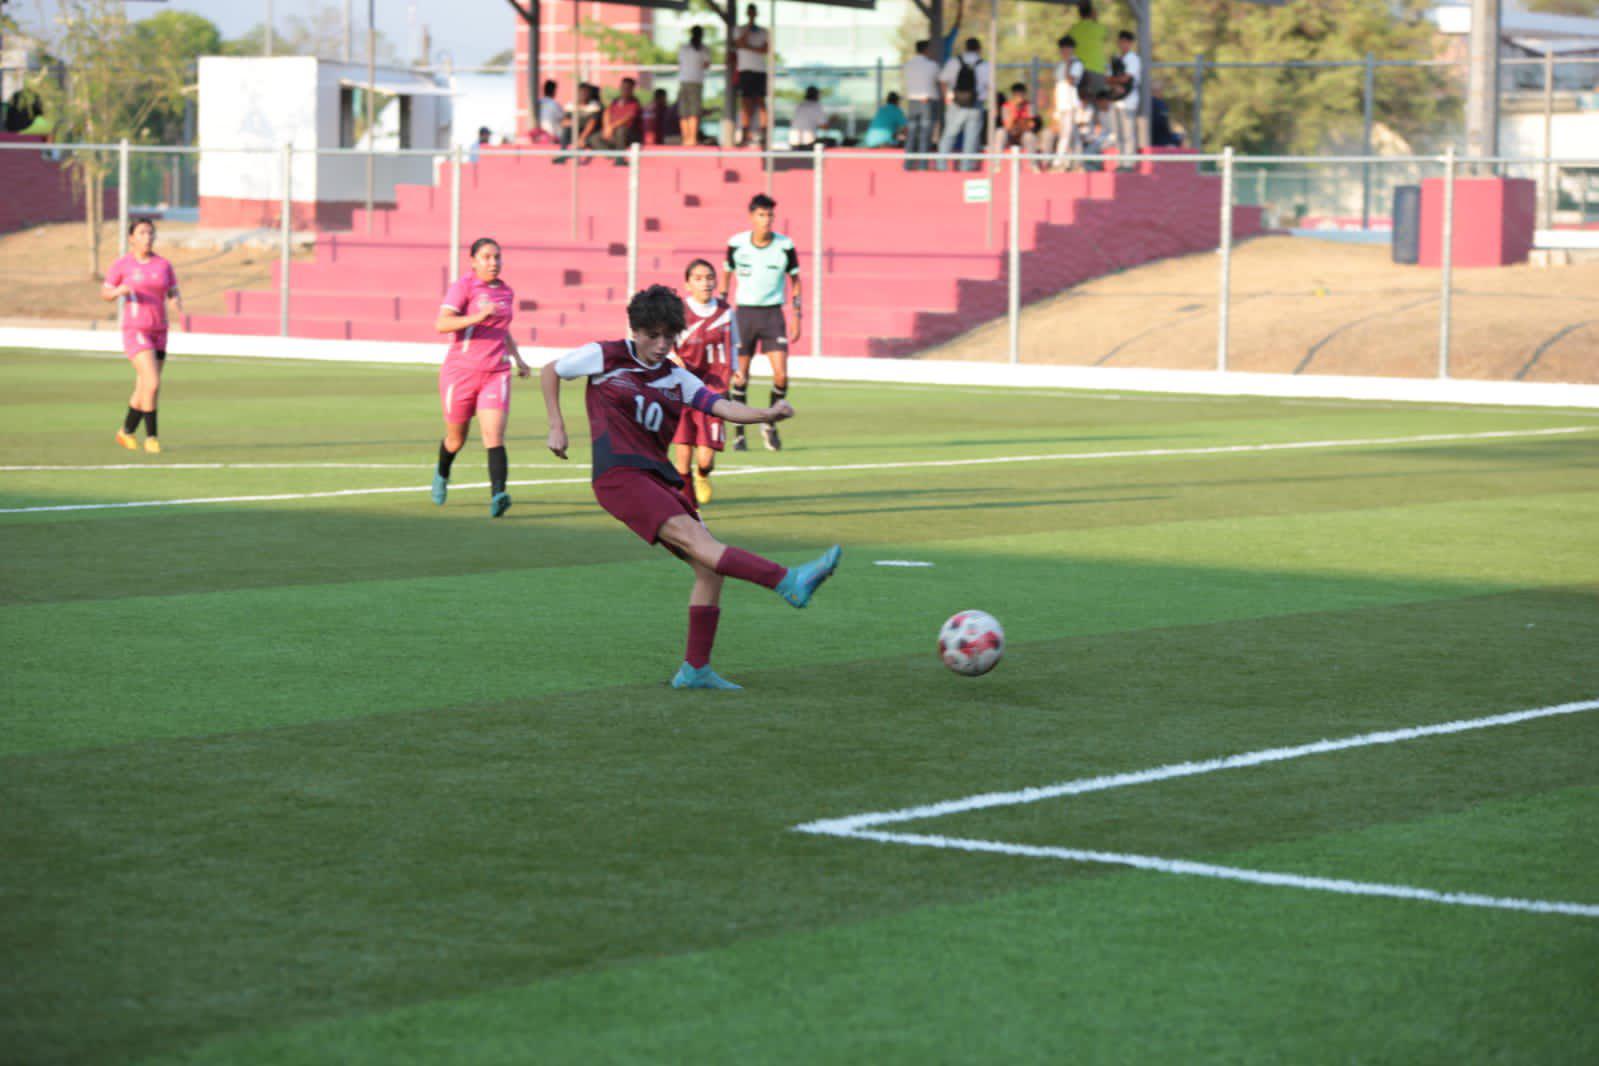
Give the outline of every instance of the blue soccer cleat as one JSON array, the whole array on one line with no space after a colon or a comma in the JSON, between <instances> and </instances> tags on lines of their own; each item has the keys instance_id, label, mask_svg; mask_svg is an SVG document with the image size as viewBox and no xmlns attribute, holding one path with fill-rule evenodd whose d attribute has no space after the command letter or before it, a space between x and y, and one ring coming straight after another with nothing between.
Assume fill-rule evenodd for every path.
<instances>
[{"instance_id":1,"label":"blue soccer cleat","mask_svg":"<svg viewBox=\"0 0 1599 1066\"><path fill-rule=\"evenodd\" d=\"M708 664L698 668L692 667L685 661L671 681L671 687L678 689L702 689L732 691L742 690L743 686L731 682L716 674Z\"/></svg>"},{"instance_id":2,"label":"blue soccer cleat","mask_svg":"<svg viewBox=\"0 0 1599 1066\"><path fill-rule=\"evenodd\" d=\"M433 479L431 491L431 498L434 503L441 506L445 504L447 497L448 479L436 472Z\"/></svg>"},{"instance_id":3,"label":"blue soccer cleat","mask_svg":"<svg viewBox=\"0 0 1599 1066\"><path fill-rule=\"evenodd\" d=\"M806 607L815 591L837 570L842 554L841 547L835 545L817 559L797 567L791 568L775 589L788 603L797 608Z\"/></svg>"},{"instance_id":4,"label":"blue soccer cleat","mask_svg":"<svg viewBox=\"0 0 1599 1066\"><path fill-rule=\"evenodd\" d=\"M490 507L491 517L496 518L500 517L510 509L512 501L508 493L501 492L494 495L491 500Z\"/></svg>"}]
</instances>

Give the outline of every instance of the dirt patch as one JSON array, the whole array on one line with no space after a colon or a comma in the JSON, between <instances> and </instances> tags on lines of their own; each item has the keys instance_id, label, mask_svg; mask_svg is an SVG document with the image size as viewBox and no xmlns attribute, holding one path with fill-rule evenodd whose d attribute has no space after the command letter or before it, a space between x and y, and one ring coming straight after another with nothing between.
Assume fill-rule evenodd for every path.
<instances>
[{"instance_id":1,"label":"dirt patch","mask_svg":"<svg viewBox=\"0 0 1599 1066\"><path fill-rule=\"evenodd\" d=\"M1229 366L1234 370L1423 377L1436 375L1439 367L1440 272L1392 264L1388 247L1288 237L1262 237L1234 247L1229 318ZM1023 309L1020 331L1021 360L1033 363L1199 369L1214 368L1217 357L1219 258L1210 252L1166 260L1095 280ZM1548 268L1521 266L1455 271L1451 303L1450 373L1456 377L1599 383L1599 262ZM920 358L1001 361L1007 357L1006 323L1000 319L921 354Z\"/></svg>"},{"instance_id":2,"label":"dirt patch","mask_svg":"<svg viewBox=\"0 0 1599 1066\"><path fill-rule=\"evenodd\" d=\"M0 237L0 318L17 325L30 320L48 320L53 326L104 327L116 324L116 305L99 299L100 281L89 271L87 226L80 222L42 225ZM221 246L220 242L188 247L198 228L192 223L161 222L155 250L173 263L182 289L186 311L193 313L226 313L223 292L237 288L271 288L275 283L273 265L277 259L277 247ZM103 229L100 271L107 269L119 253L116 224L108 224Z\"/></svg>"}]
</instances>

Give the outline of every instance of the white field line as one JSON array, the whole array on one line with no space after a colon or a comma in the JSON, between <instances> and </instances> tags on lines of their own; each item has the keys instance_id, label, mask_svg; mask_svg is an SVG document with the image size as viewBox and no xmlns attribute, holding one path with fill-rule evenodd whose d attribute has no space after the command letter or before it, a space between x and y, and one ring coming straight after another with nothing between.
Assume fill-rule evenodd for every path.
<instances>
[{"instance_id":1,"label":"white field line","mask_svg":"<svg viewBox=\"0 0 1599 1066\"><path fill-rule=\"evenodd\" d=\"M427 491L429 487L401 486L397 487L352 489L312 492L220 497L43 506L0 509L0 514L128 509L227 503L248 503L301 500L389 494L416 494ZM508 487L588 484L591 478L585 477L506 481ZM451 483L451 490L489 488L491 483Z\"/></svg>"},{"instance_id":2,"label":"white field line","mask_svg":"<svg viewBox=\"0 0 1599 1066\"><path fill-rule=\"evenodd\" d=\"M1045 462L1089 461L1110 459L1159 458L1268 453L1276 452L1558 436L1599 431L1595 426L1569 426L1538 429L1416 435L1399 437L1323 440L1201 447L1060 453L939 460L730 468L718 472L724 477L826 472L848 472L960 467ZM221 503L272 502L428 491L427 486L352 489L320 492L41 506L0 509L0 514L13 514L181 506ZM507 485L526 486L584 483L585 477L511 482Z\"/></svg>"},{"instance_id":3,"label":"white field line","mask_svg":"<svg viewBox=\"0 0 1599 1066\"><path fill-rule=\"evenodd\" d=\"M1323 891L1341 894L1392 898L1456 905L1599 918L1599 905L1484 895L1475 893L1445 892L1418 887L1281 873L1150 856L1007 843L994 841L913 834L864 831L848 835L852 838L887 843L1131 867L1155 872L1238 881L1261 885Z\"/></svg>"},{"instance_id":4,"label":"white field line","mask_svg":"<svg viewBox=\"0 0 1599 1066\"><path fill-rule=\"evenodd\" d=\"M1503 726L1540 719L1599 710L1599 698L1483 717L1372 733L1198 761L1167 765L1142 771L1085 778L1049 786L978 795L915 807L814 821L794 827L798 832L878 842L1125 866L1167 873L1209 877L1264 885L1482 907L1599 918L1599 904L1518 899L1238 868L1160 857L920 834L885 832L874 827L1000 807L1030 804L1045 800L1289 760L1333 752Z\"/></svg>"}]
</instances>

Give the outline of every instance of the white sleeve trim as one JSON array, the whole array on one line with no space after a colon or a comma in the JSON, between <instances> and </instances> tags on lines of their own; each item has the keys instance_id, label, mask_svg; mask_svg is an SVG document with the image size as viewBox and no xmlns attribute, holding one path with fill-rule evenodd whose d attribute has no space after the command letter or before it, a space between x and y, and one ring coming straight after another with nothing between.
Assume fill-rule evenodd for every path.
<instances>
[{"instance_id":1,"label":"white sleeve trim","mask_svg":"<svg viewBox=\"0 0 1599 1066\"><path fill-rule=\"evenodd\" d=\"M674 378L680 387L685 405L691 405L695 398L705 387L701 379L691 372L678 365L674 370Z\"/></svg>"},{"instance_id":2,"label":"white sleeve trim","mask_svg":"<svg viewBox=\"0 0 1599 1066\"><path fill-rule=\"evenodd\" d=\"M561 356L554 364L557 375L566 380L597 375L604 371L604 354L599 342L590 342Z\"/></svg>"}]
</instances>

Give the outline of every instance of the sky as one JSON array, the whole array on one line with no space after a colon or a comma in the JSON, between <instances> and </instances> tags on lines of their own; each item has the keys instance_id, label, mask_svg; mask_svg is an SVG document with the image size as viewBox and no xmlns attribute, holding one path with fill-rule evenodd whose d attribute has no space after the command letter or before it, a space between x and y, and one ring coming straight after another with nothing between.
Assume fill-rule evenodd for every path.
<instances>
[{"instance_id":1,"label":"sky","mask_svg":"<svg viewBox=\"0 0 1599 1066\"><path fill-rule=\"evenodd\" d=\"M481 64L494 54L513 46L515 16L506 0L374 0L377 27L406 58L414 53L412 17L417 25L426 24L430 30L435 59L448 58L457 67ZM275 22L289 16L306 16L322 6L342 11L346 0L211 0L168 0L161 2L130 0L126 5L130 17L141 18L165 10L182 10L202 15L217 25L225 37L237 37L265 19L267 10L271 6ZM57 0L13 0L8 6L25 31L53 20L57 9ZM368 0L350 0L358 57L362 54Z\"/></svg>"}]
</instances>

